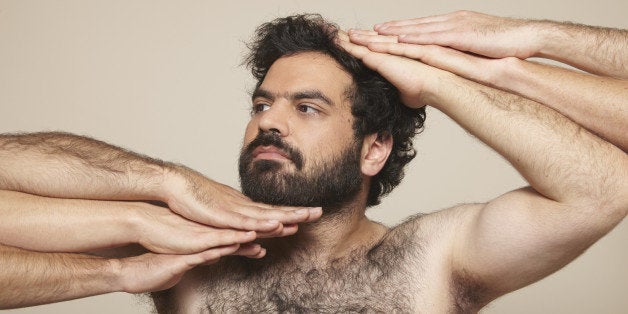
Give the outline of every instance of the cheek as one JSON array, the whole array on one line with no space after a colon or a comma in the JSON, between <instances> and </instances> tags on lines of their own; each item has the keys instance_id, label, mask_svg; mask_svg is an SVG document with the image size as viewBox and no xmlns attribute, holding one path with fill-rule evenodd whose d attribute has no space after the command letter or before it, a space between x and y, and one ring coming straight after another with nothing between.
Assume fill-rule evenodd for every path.
<instances>
[{"instance_id":1,"label":"cheek","mask_svg":"<svg viewBox=\"0 0 628 314\"><path fill-rule=\"evenodd\" d=\"M243 144L244 143L245 145L249 143L257 136L258 128L256 124L255 124L253 120L251 120L247 125L245 131Z\"/></svg>"}]
</instances>

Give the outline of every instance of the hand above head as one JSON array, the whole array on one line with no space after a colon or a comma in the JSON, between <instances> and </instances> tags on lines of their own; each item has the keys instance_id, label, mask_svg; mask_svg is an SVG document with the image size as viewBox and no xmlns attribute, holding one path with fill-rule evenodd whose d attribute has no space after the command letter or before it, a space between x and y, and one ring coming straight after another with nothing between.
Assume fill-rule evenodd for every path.
<instances>
[{"instance_id":1,"label":"hand above head","mask_svg":"<svg viewBox=\"0 0 628 314\"><path fill-rule=\"evenodd\" d=\"M544 20L529 20L500 17L469 11L460 11L447 14L406 20L393 21L374 25L375 34L390 36L397 36L400 43L424 45L436 45L491 58L499 58L514 57L520 59L526 59L532 57L547 58L567 64L593 74L626 79L628 75L628 51L625 44L628 40L628 30L583 25L575 23Z\"/></svg>"},{"instance_id":2,"label":"hand above head","mask_svg":"<svg viewBox=\"0 0 628 314\"><path fill-rule=\"evenodd\" d=\"M356 32L352 30L348 35L341 31L338 36L340 46L355 57L361 60L370 68L378 72L399 90L401 99L406 106L413 108L418 108L427 105L433 105L430 100L431 95L438 89L438 83L439 79L445 76L450 76L451 74L420 62L399 55L395 55L385 52L379 52L369 49L368 43L362 42L353 42L353 38L348 38ZM394 37L375 35L377 34L362 31L361 33L368 37L369 42L380 43L384 45L391 44L395 44L396 38Z\"/></svg>"},{"instance_id":3,"label":"hand above head","mask_svg":"<svg viewBox=\"0 0 628 314\"><path fill-rule=\"evenodd\" d=\"M443 70L486 85L497 86L500 82L497 78L499 72L508 62L512 62L512 58L492 59L466 53L452 48L435 45L427 45L403 43L397 41L396 36L388 36L380 35L373 31L363 30L350 30L348 35L351 42L358 45L363 46L374 52L404 57L419 61L430 66Z\"/></svg>"},{"instance_id":4,"label":"hand above head","mask_svg":"<svg viewBox=\"0 0 628 314\"><path fill-rule=\"evenodd\" d=\"M491 46L510 44L505 40L497 39L493 42L486 37L492 34L498 36L493 32L482 31L479 36L463 35L457 30L452 30L437 36L458 36L465 37L451 45L444 41L415 40L412 44L408 39L367 30L351 30L349 34L351 42L368 48L371 52L388 54L410 58L478 83L531 99L552 108L582 125L625 151L628 147L628 141L625 136L626 116L621 109L623 105L622 99L627 99L626 80L613 78L628 77L627 63L611 62L613 60L628 60L624 47L628 46L628 31L546 21L533 23L539 23L569 32L571 37L579 39L570 42L574 47L560 47L565 45L564 38L553 43L552 48L555 53L551 53L546 56L569 64L598 75L591 75L562 68L520 59L516 57L521 47L520 43L512 43L512 50ZM459 26L467 29L481 29L487 24L486 20L503 19L480 14L467 12L461 15L461 19L474 17L479 20L479 26ZM604 45L604 49L588 49L595 41ZM461 45L466 42L480 44L473 49ZM501 50L512 53L492 54L488 52ZM517 24L508 19L504 19L509 22L495 24L506 25ZM478 54L493 56L506 56L498 59L486 57ZM424 19L418 19L404 22L415 23ZM407 26L390 26L398 30ZM374 27L380 30L386 23ZM442 17L443 21L434 23L444 23L448 20ZM460 50L469 50L474 53L465 52ZM409 28L415 24L406 24ZM457 16L453 14L445 17ZM440 18L433 17L426 20Z\"/></svg>"},{"instance_id":5,"label":"hand above head","mask_svg":"<svg viewBox=\"0 0 628 314\"><path fill-rule=\"evenodd\" d=\"M406 20L392 21L376 25L374 29L378 34L399 36L399 42L424 45L435 45L449 47L457 50L469 52L492 58L514 57L525 59L533 56L541 50L543 43L538 33L541 29L538 21L529 21L495 16L469 11L459 11L447 14Z\"/></svg>"}]
</instances>

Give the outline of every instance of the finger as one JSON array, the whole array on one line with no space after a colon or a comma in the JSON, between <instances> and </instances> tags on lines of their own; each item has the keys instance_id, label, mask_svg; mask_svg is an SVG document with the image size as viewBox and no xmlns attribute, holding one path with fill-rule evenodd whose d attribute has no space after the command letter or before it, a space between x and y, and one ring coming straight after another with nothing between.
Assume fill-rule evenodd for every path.
<instances>
[{"instance_id":1,"label":"finger","mask_svg":"<svg viewBox=\"0 0 628 314\"><path fill-rule=\"evenodd\" d=\"M246 214L240 213L239 211L247 212L246 209L235 210L225 209L219 210L215 209L213 210L206 210L202 211L203 217L194 217L197 219L191 219L203 224L219 228L225 228L244 230L258 231L262 232L269 231L276 229L281 223L281 221L260 215L256 218Z\"/></svg>"},{"instance_id":2,"label":"finger","mask_svg":"<svg viewBox=\"0 0 628 314\"><path fill-rule=\"evenodd\" d=\"M339 40L348 41L348 33L342 30L339 30L337 33L336 38Z\"/></svg>"},{"instance_id":3,"label":"finger","mask_svg":"<svg viewBox=\"0 0 628 314\"><path fill-rule=\"evenodd\" d=\"M260 203L256 203L258 207L266 209L278 210L289 211L295 211L307 209L309 216L305 222L309 222L314 221L321 217L323 212L322 207L306 207L300 208L290 207ZM297 223L303 221L297 221L293 222L287 221L280 221L284 224ZM298 212L298 214L302 215L302 212Z\"/></svg>"},{"instance_id":4,"label":"finger","mask_svg":"<svg viewBox=\"0 0 628 314\"><path fill-rule=\"evenodd\" d=\"M219 229L212 232L205 233L202 238L205 248L218 247L251 242L257 238L257 233L254 231L242 231L227 229Z\"/></svg>"},{"instance_id":5,"label":"finger","mask_svg":"<svg viewBox=\"0 0 628 314\"><path fill-rule=\"evenodd\" d=\"M369 43L379 42L394 43L398 42L398 36L387 36L377 35L363 34L350 32L349 35L351 42L361 45L366 45Z\"/></svg>"},{"instance_id":6,"label":"finger","mask_svg":"<svg viewBox=\"0 0 628 314\"><path fill-rule=\"evenodd\" d=\"M166 238L167 240L156 241L144 243L139 243L145 248L155 253L166 254L191 254L201 252L212 248L250 242L257 238L257 233L254 231L243 231L228 229L203 228L203 229L188 233L180 232Z\"/></svg>"},{"instance_id":7,"label":"finger","mask_svg":"<svg viewBox=\"0 0 628 314\"><path fill-rule=\"evenodd\" d=\"M438 22L436 23L410 24L402 26L392 26L381 28L378 32L378 34L383 35L391 35L414 34L419 34L433 32L442 32L455 30L454 29L455 24Z\"/></svg>"},{"instance_id":8,"label":"finger","mask_svg":"<svg viewBox=\"0 0 628 314\"><path fill-rule=\"evenodd\" d=\"M370 50L397 55L418 60L426 64L484 84L492 84L491 80L492 74L495 69L495 60L488 59L470 55L454 49L432 45L426 46L405 44L377 43L373 43L368 46Z\"/></svg>"},{"instance_id":9,"label":"finger","mask_svg":"<svg viewBox=\"0 0 628 314\"><path fill-rule=\"evenodd\" d=\"M220 258L228 255L232 255L240 249L240 244L234 244L232 245L214 248L192 255L186 255L189 256L188 265L190 269L196 266L201 265L207 265L212 264L218 262ZM181 256L186 256L185 254Z\"/></svg>"},{"instance_id":10,"label":"finger","mask_svg":"<svg viewBox=\"0 0 628 314\"><path fill-rule=\"evenodd\" d=\"M378 32L372 30L354 29L349 29L348 33L350 34L355 33L355 34L370 35L378 35Z\"/></svg>"},{"instance_id":11,"label":"finger","mask_svg":"<svg viewBox=\"0 0 628 314\"><path fill-rule=\"evenodd\" d=\"M289 224L287 225L283 225L282 228L276 231L272 232L262 233L258 233L257 237L260 238L264 238L281 237L293 235L298 231L298 225L296 224Z\"/></svg>"},{"instance_id":12,"label":"finger","mask_svg":"<svg viewBox=\"0 0 628 314\"><path fill-rule=\"evenodd\" d=\"M341 41L340 40L339 45L349 53L355 57L359 59L362 59L371 52L368 48L364 46L358 45L349 41Z\"/></svg>"},{"instance_id":13,"label":"finger","mask_svg":"<svg viewBox=\"0 0 628 314\"><path fill-rule=\"evenodd\" d=\"M322 211L320 207L311 208L307 207L303 207L299 208L291 207L270 205L266 204L255 203L248 206L242 206L235 209L236 212L246 216L258 219L265 219L277 221L283 224L290 224L311 221L311 216L317 214ZM271 230L263 230L267 232Z\"/></svg>"},{"instance_id":14,"label":"finger","mask_svg":"<svg viewBox=\"0 0 628 314\"><path fill-rule=\"evenodd\" d=\"M372 51L377 52L391 54L405 57L417 60L422 60L425 51L427 46L409 44L397 43L375 43L369 43L367 47Z\"/></svg>"},{"instance_id":15,"label":"finger","mask_svg":"<svg viewBox=\"0 0 628 314\"><path fill-rule=\"evenodd\" d=\"M466 41L462 39L460 34L455 32L441 31L436 32L416 33L406 34L402 34L398 36L398 41L402 43L418 44L423 45L433 45L446 46L454 48L460 50L467 51Z\"/></svg>"},{"instance_id":16,"label":"finger","mask_svg":"<svg viewBox=\"0 0 628 314\"><path fill-rule=\"evenodd\" d=\"M374 26L374 30L379 32L383 28L398 26L413 25L418 24L439 22L443 22L451 19L451 13L447 14L430 16L418 18L401 20L395 20L377 24Z\"/></svg>"},{"instance_id":17,"label":"finger","mask_svg":"<svg viewBox=\"0 0 628 314\"><path fill-rule=\"evenodd\" d=\"M241 245L239 249L233 253L232 254L232 255L236 255L243 256L251 258L262 258L266 253L266 249L261 246L260 244L254 243L246 243L248 244Z\"/></svg>"}]
</instances>

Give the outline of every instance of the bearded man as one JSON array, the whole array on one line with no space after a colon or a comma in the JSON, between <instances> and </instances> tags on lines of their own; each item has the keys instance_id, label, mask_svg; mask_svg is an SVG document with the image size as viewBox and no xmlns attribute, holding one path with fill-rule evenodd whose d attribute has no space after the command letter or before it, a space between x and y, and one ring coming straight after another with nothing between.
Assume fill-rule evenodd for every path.
<instances>
[{"instance_id":1,"label":"bearded man","mask_svg":"<svg viewBox=\"0 0 628 314\"><path fill-rule=\"evenodd\" d=\"M2 274L13 290L0 294L3 307L31 305L114 291L153 292L156 306L161 313L218 312L475 312L500 296L535 282L566 265L620 222L628 214L628 161L624 137L616 125L581 113L593 97L601 105L627 99L625 64L597 62L604 59L625 61L625 49L602 49L613 56L592 55L587 58L565 56L558 44L535 52L578 66L601 76L590 76L514 58L520 47L499 50L493 36L510 38L508 32L528 34L528 24L469 12L459 12L449 15L376 25L375 31L351 30L348 36L318 16L302 15L278 19L258 28L248 61L258 82L252 95L251 118L246 129L239 170L245 197L184 167L145 158L93 140L65 134L4 135L0 140L0 186L5 207L31 208L18 219L8 211L2 212L2 259L10 268ZM484 204L464 204L427 215L418 215L391 229L366 218L365 211L400 183L404 167L414 156L411 137L422 129L426 104L442 111L479 139L500 153L524 176L531 186L512 191ZM131 243L140 244L151 252L129 257L106 258L73 253L122 246ZM575 30L593 36L613 36L620 45L628 43L625 30L602 30L576 26ZM41 287L61 285L62 289L34 293L27 288L34 281ZM93 229L102 228L86 238L74 239L68 233ZM545 82L553 87L540 94L529 82ZM164 206L139 202L120 202L115 200L157 200ZM599 116L611 117L612 106L606 106ZM613 121L626 121L621 111L613 116ZM28 230L37 230L31 237L19 237ZM502 54L487 60L487 51ZM501 80L501 76L517 76L518 80ZM566 96L556 86L575 92ZM43 265L55 265L52 274ZM580 45L590 45L585 35Z\"/></svg>"}]
</instances>

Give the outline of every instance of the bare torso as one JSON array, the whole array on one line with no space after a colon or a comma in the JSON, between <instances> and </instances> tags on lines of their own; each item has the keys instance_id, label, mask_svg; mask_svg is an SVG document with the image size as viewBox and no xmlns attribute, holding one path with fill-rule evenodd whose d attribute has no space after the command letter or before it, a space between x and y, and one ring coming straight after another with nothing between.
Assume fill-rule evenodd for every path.
<instances>
[{"instance_id":1,"label":"bare torso","mask_svg":"<svg viewBox=\"0 0 628 314\"><path fill-rule=\"evenodd\" d=\"M188 273L172 291L154 294L159 313L368 313L456 313L469 311L464 295L453 281L446 265L443 247L447 237L431 232L433 219L424 219L429 215L414 218L401 225L389 230L371 246L356 249L343 257L332 261L323 266L312 266L307 251L284 244L270 246L266 258L255 260L239 257L225 258L218 264L198 268Z\"/></svg>"}]
</instances>

